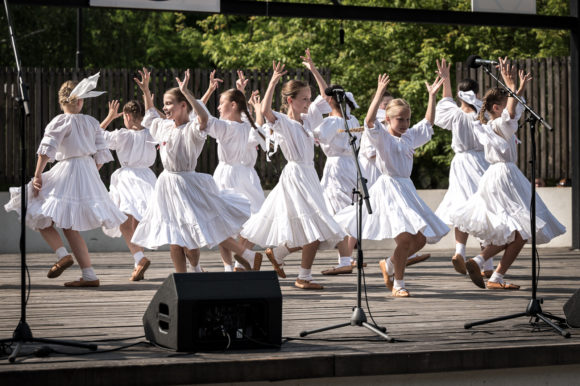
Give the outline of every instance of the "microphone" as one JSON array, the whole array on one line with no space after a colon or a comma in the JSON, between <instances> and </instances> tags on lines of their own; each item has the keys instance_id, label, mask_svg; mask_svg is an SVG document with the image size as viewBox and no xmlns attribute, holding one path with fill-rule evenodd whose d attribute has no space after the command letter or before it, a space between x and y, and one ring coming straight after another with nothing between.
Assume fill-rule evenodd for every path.
<instances>
[{"instance_id":1,"label":"microphone","mask_svg":"<svg viewBox=\"0 0 580 386\"><path fill-rule=\"evenodd\" d=\"M497 62L492 60L480 59L482 58L476 55L470 55L467 59L465 63L468 67L473 68L477 68L481 66L482 65L496 65L499 63Z\"/></svg>"}]
</instances>

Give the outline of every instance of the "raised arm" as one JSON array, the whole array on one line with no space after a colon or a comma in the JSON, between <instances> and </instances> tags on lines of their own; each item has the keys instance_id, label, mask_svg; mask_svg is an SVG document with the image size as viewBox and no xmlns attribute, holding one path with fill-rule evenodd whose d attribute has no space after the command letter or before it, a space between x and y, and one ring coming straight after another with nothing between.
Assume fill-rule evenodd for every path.
<instances>
[{"instance_id":1,"label":"raised arm","mask_svg":"<svg viewBox=\"0 0 580 386\"><path fill-rule=\"evenodd\" d=\"M148 110L155 107L153 102L152 95L149 88L150 78L150 72L144 66L143 69L138 71L141 76L141 80L135 77L134 80L137 84L143 93L145 106L145 109Z\"/></svg>"},{"instance_id":2,"label":"raised arm","mask_svg":"<svg viewBox=\"0 0 580 386\"><path fill-rule=\"evenodd\" d=\"M429 95L428 100L428 104L427 109L425 115L425 119L433 125L435 120L436 108L436 96L439 89L440 89L446 78L444 78L439 74L430 86L427 81L425 84Z\"/></svg>"},{"instance_id":3,"label":"raised arm","mask_svg":"<svg viewBox=\"0 0 580 386\"><path fill-rule=\"evenodd\" d=\"M453 93L451 83L450 75L450 71L451 63L447 63L443 57L441 61L437 60L438 74L443 80L444 78L443 85L443 98L448 97L453 99Z\"/></svg>"},{"instance_id":4,"label":"raised arm","mask_svg":"<svg viewBox=\"0 0 580 386\"><path fill-rule=\"evenodd\" d=\"M376 115L383 95L386 90L390 80L389 76L386 73L379 75L378 80L377 90L373 99L369 107L365 121L366 127L373 128L376 119Z\"/></svg>"},{"instance_id":5,"label":"raised arm","mask_svg":"<svg viewBox=\"0 0 580 386\"><path fill-rule=\"evenodd\" d=\"M249 81L249 80L245 78L243 71L239 70L237 70L238 80L237 78L236 84L236 88L240 91L245 95L245 89Z\"/></svg>"},{"instance_id":6,"label":"raised arm","mask_svg":"<svg viewBox=\"0 0 580 386\"><path fill-rule=\"evenodd\" d=\"M520 87L516 90L517 84L517 71L515 66L511 65L507 58L499 58L499 64L498 66L500 69L502 77L506 86L516 93L516 95L521 96L525 89L526 84L532 79L531 74L525 74L522 69L519 74L520 80ZM507 103L506 108L511 118L514 118L516 114L517 101L513 98L509 97Z\"/></svg>"},{"instance_id":7,"label":"raised arm","mask_svg":"<svg viewBox=\"0 0 580 386\"><path fill-rule=\"evenodd\" d=\"M223 80L219 78L215 78L215 76L216 70L214 69L210 74L210 78L208 88L203 96L202 96L201 100L206 106L209 100L209 99L219 86L219 83L223 83Z\"/></svg>"},{"instance_id":8,"label":"raised arm","mask_svg":"<svg viewBox=\"0 0 580 386\"><path fill-rule=\"evenodd\" d=\"M188 68L185 72L183 80L180 80L177 76L176 80L178 84L180 90L191 105L196 113L200 124L200 129L203 130L206 128L209 117L205 109L201 105L195 98L188 88L188 85L190 77L190 72Z\"/></svg>"},{"instance_id":9,"label":"raised arm","mask_svg":"<svg viewBox=\"0 0 580 386\"><path fill-rule=\"evenodd\" d=\"M302 63L308 68L314 77L316 81L319 88L320 95L329 103L332 98L331 96L326 95L325 91L328 86L326 82L317 69L311 57L309 48L307 48L305 52L305 56L299 56L303 61Z\"/></svg>"},{"instance_id":10,"label":"raised arm","mask_svg":"<svg viewBox=\"0 0 580 386\"><path fill-rule=\"evenodd\" d=\"M261 107L261 99L259 94L259 90L254 90L252 93L250 98L248 102L248 105L253 107L253 109L255 112L255 122L258 126L262 126L264 123L264 118L262 114Z\"/></svg>"},{"instance_id":11,"label":"raised arm","mask_svg":"<svg viewBox=\"0 0 580 386\"><path fill-rule=\"evenodd\" d=\"M284 70L285 65L279 62L277 63L273 62L273 74L261 104L261 110L263 117L271 123L275 123L276 119L273 113L271 106L272 104L273 94L278 83L282 76L288 72Z\"/></svg>"},{"instance_id":12,"label":"raised arm","mask_svg":"<svg viewBox=\"0 0 580 386\"><path fill-rule=\"evenodd\" d=\"M118 112L119 106L119 101L117 100L113 100L108 102L108 105L109 109L108 114L104 120L99 124L102 129L106 129L110 123L123 114Z\"/></svg>"}]
</instances>

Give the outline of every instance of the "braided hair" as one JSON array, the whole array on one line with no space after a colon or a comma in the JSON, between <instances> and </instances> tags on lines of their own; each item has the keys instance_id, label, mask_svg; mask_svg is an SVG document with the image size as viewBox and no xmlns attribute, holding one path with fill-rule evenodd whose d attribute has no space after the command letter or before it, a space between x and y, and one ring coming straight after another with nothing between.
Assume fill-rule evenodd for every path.
<instances>
[{"instance_id":1,"label":"braided hair","mask_svg":"<svg viewBox=\"0 0 580 386\"><path fill-rule=\"evenodd\" d=\"M478 118L482 124L487 124L488 120L485 116L485 112L491 112L494 104L500 104L507 99L508 96L506 90L499 88L493 88L488 90L483 98L482 103L482 107L479 113L479 117Z\"/></svg>"}]
</instances>

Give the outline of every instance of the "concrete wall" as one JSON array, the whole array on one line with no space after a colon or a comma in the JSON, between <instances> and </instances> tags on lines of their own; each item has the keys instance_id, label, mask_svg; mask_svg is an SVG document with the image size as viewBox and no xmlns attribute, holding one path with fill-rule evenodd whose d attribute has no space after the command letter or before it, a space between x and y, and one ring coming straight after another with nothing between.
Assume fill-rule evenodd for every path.
<instances>
[{"instance_id":1,"label":"concrete wall","mask_svg":"<svg viewBox=\"0 0 580 386\"><path fill-rule=\"evenodd\" d=\"M549 209L567 229L566 233L543 245L549 247L571 247L571 229L572 223L571 188L551 188L538 188L538 193ZM3 229L0 233L0 253L19 253L20 224L15 212L8 213L2 208L0 212L0 225ZM83 236L87 243L89 250L93 252L108 252L127 251L123 238L112 239L104 235L99 228L88 232L82 232ZM44 253L51 251L38 232L34 232L27 228L26 236L27 244L27 251L31 253ZM418 190L420 197L428 204L431 209L435 210L445 194L446 190ZM454 239L453 230L438 243L433 245L427 245L425 249L430 251L454 249ZM393 249L395 244L391 241L365 241L363 245L364 249ZM9 197L8 192L0 192L0 202L3 206L8 201ZM478 243L475 238L469 238L467 248L478 248ZM164 247L159 250L168 250L168 247Z\"/></svg>"}]
</instances>

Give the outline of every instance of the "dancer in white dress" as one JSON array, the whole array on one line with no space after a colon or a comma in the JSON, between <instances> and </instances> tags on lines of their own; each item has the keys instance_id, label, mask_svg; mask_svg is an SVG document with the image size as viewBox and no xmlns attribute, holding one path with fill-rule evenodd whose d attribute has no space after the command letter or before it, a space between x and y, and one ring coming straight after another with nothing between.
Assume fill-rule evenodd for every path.
<instances>
[{"instance_id":1,"label":"dancer in white dress","mask_svg":"<svg viewBox=\"0 0 580 386\"><path fill-rule=\"evenodd\" d=\"M155 187L155 191L142 220L135 231L132 242L147 248L155 248L170 243L170 253L176 272L186 272L186 259L190 262L196 272L202 271L199 261L199 248L206 246L210 248L221 245L253 263L256 256L261 262L261 256L244 248L230 237L237 235L244 221L250 216L250 202L241 195L220 191L210 175L196 172L195 168L207 135L203 130L208 118L207 113L186 87L189 81L189 69L185 74L183 81L176 79L180 87L167 90L163 96L165 119L157 118L149 88L150 72L145 68L140 72L141 80L135 79L145 96L147 112L143 124L149 128L152 136L159 144L161 157L165 170L160 174ZM197 114L197 119L190 121L189 114L193 106Z\"/></svg>"},{"instance_id":2,"label":"dancer in white dress","mask_svg":"<svg viewBox=\"0 0 580 386\"><path fill-rule=\"evenodd\" d=\"M450 65L442 58L441 62L437 62L439 74L446 79L443 84L443 98L437 103L435 125L443 128L452 132L452 141L451 146L455 154L450 166L449 185L447 192L435 213L448 225L453 225L456 243L455 253L451 260L456 271L464 275L467 273L465 265L466 260L465 247L469 234L461 231L450 221L449 214L456 211L460 207L464 205L467 201L477 190L481 177L489 165L485 158L483 145L478 140L474 131L474 127L478 122L478 113L481 107L481 101L476 97L479 90L477 82L471 79L464 79L458 85L458 97L462 107L456 104L452 97L452 91L450 77ZM493 272L493 259L488 259L484 268L484 275L490 277Z\"/></svg>"},{"instance_id":3,"label":"dancer in white dress","mask_svg":"<svg viewBox=\"0 0 580 386\"><path fill-rule=\"evenodd\" d=\"M532 237L532 231L536 231L536 239L538 244L546 243L555 237L564 233L566 229L548 210L540 197L536 195L536 229L531 231L529 204L531 200L531 188L530 183L517 167L517 139L515 135L518 127L518 119L521 114L521 106L502 89L494 88L486 93L479 116L481 124L475 126L475 132L479 140L484 146L486 159L491 164L482 177L477 191L464 206L450 215L450 219L461 230L481 239L485 247L481 254L467 261L466 267L472 281L481 288L496 289L519 289L518 285L508 283L504 281L504 276L524 245ZM499 58L499 65L504 83L520 97L523 93L526 85L532 78L521 69L519 73L520 84L518 89L516 69L509 64L507 59ZM480 272L485 261L502 251L505 250L500 262L486 285ZM485 118L486 112L490 119Z\"/></svg>"},{"instance_id":4,"label":"dancer in white dress","mask_svg":"<svg viewBox=\"0 0 580 386\"><path fill-rule=\"evenodd\" d=\"M378 77L378 87L365 121L365 128L373 145L377 152L377 163L382 174L369 191L370 202L373 213L369 215L365 210L362 215L362 239L376 240L394 239L397 245L392 256L379 263L387 286L395 297L408 297L409 293L405 287L404 274L407 257L421 249L427 243L436 243L450 230L430 209L419 197L410 178L413 162L414 149L429 141L433 133L432 125L435 117L436 94L444 80L438 76L432 85L426 84L429 95L429 99L425 119L409 129L411 112L408 103L401 99L393 99L386 108L386 119L388 130L375 118L380 100L389 82L389 78L385 73ZM345 226L350 235L356 235L356 215L354 206L348 206L335 216L336 220Z\"/></svg>"},{"instance_id":5,"label":"dancer in white dress","mask_svg":"<svg viewBox=\"0 0 580 386\"><path fill-rule=\"evenodd\" d=\"M111 200L98 172L98 168L104 163L114 160L108 149L98 122L95 118L80 113L83 106L84 99L100 95L104 92L93 91L98 80L99 73L77 83L72 81L64 82L59 91L59 103L64 113L57 116L47 125L43 138L37 152L38 160L33 180L27 186L28 206L25 221L30 228L38 230L44 239L55 252L58 259L48 273L48 278L55 278L61 275L64 270L73 264L73 259L66 249L56 228L61 228L82 271L82 277L78 280L64 283L68 287L98 287L100 282L92 267L87 245L79 232L102 227L112 228L118 226L127 219ZM20 206L21 194L20 189L11 188L11 201L4 206L7 211L14 210L20 214ZM49 171L42 173L48 163L55 160L59 161Z\"/></svg>"},{"instance_id":6,"label":"dancer in white dress","mask_svg":"<svg viewBox=\"0 0 580 386\"><path fill-rule=\"evenodd\" d=\"M146 212L148 202L154 191L156 180L156 176L150 168L155 162L157 154L154 141L148 129L141 126L145 111L142 101L130 101L124 105L122 113L118 113L119 104L117 100L109 101L109 112L106 118L100 123L108 148L116 151L121 167L112 174L109 191L112 200L117 206L128 218L120 227L112 229L103 228L103 232L110 237L123 237L134 259L134 268L129 281L139 281L144 279L144 274L150 264L150 260L144 256L144 248L134 244L131 241L134 231ZM125 127L119 130L109 131L105 130L110 123L122 115Z\"/></svg>"},{"instance_id":7,"label":"dancer in white dress","mask_svg":"<svg viewBox=\"0 0 580 386\"><path fill-rule=\"evenodd\" d=\"M321 95L311 102L311 91L306 83L294 80L285 83L282 89L282 100L287 109L287 115L272 111L271 105L274 91L280 79L286 72L282 64L274 63L272 77L262 103L262 114L271 124L273 140L279 144L285 157L288 161L281 174L278 183L268 196L259 212L253 215L243 226L241 236L261 246L294 247L302 247L302 260L295 286L304 289L323 289L322 285L312 280L311 268L318 248L333 248L338 245L341 256L349 259L346 250L346 235L339 224L334 221L331 214L327 211L322 189L314 165L314 137L312 130L322 122L322 114L330 112L328 104ZM302 61L315 77L322 96L326 87L326 83L316 68L310 56L310 51L307 49ZM265 251L279 276L284 277L283 258L270 248Z\"/></svg>"}]
</instances>

